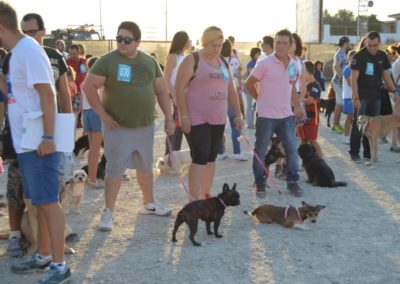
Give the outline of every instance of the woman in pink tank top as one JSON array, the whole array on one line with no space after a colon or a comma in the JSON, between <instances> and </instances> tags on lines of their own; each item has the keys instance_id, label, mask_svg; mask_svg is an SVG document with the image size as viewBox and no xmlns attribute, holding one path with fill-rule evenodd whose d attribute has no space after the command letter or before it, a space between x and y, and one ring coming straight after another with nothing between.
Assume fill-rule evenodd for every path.
<instances>
[{"instance_id":1,"label":"woman in pink tank top","mask_svg":"<svg viewBox=\"0 0 400 284\"><path fill-rule=\"evenodd\" d=\"M226 122L228 103L235 114L235 125L240 131L243 127L243 121L236 92L229 67L225 60L219 56L224 38L221 28L211 26L204 31L201 39L202 49L186 57L178 68L175 91L180 118L181 127L187 139L191 151L192 163L189 169L189 190L193 199L204 199L209 196L215 171L215 162L221 142Z\"/></svg>"}]
</instances>

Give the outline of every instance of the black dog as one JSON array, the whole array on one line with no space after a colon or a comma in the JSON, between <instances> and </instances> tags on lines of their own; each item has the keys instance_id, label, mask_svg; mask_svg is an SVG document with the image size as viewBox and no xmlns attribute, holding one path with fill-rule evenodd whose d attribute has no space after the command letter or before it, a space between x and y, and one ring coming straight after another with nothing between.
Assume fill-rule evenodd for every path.
<instances>
[{"instance_id":1,"label":"black dog","mask_svg":"<svg viewBox=\"0 0 400 284\"><path fill-rule=\"evenodd\" d=\"M236 182L230 190L228 184L224 183L222 193L217 196L219 197L214 197L204 200L200 200L194 201L188 204L182 209L179 212L176 219L172 236L172 241L177 243L176 237L176 233L180 225L185 221L189 227L190 231L189 238L192 242L194 246L200 246L200 243L195 241L194 237L197 232L198 224L198 219L205 221L208 235L212 235L213 234L210 229L211 222L214 222L214 235L218 238L222 238L222 235L218 234L218 229L226 207L229 206L236 206L240 204L240 196L236 189Z\"/></svg>"},{"instance_id":2,"label":"black dog","mask_svg":"<svg viewBox=\"0 0 400 284\"><path fill-rule=\"evenodd\" d=\"M89 142L88 135L83 135L75 141L75 144L73 152L75 156L79 156L77 155L81 152L79 151L87 152L85 151L89 150ZM104 143L102 142L101 146L104 147Z\"/></svg>"},{"instance_id":3,"label":"black dog","mask_svg":"<svg viewBox=\"0 0 400 284\"><path fill-rule=\"evenodd\" d=\"M309 144L303 144L298 148L298 152L303 162L303 167L305 168L308 178L308 182L315 186L326 187L330 187L345 186L348 184L344 182L339 182L335 181L334 173L330 167L326 163L323 159L317 156L315 147Z\"/></svg>"},{"instance_id":4,"label":"black dog","mask_svg":"<svg viewBox=\"0 0 400 284\"><path fill-rule=\"evenodd\" d=\"M279 158L285 158L286 156L284 152L283 150L282 152L282 145L280 140L276 137L272 137L271 140L271 146L265 157L265 158L264 162L267 169L269 170L269 166L274 163L278 161Z\"/></svg>"},{"instance_id":5,"label":"black dog","mask_svg":"<svg viewBox=\"0 0 400 284\"><path fill-rule=\"evenodd\" d=\"M107 163L106 158L103 154L99 163L98 164L97 174L97 178L100 179L104 180L105 176L105 173L106 161ZM85 165L85 166L80 169L84 170L88 175L88 165Z\"/></svg>"}]
</instances>

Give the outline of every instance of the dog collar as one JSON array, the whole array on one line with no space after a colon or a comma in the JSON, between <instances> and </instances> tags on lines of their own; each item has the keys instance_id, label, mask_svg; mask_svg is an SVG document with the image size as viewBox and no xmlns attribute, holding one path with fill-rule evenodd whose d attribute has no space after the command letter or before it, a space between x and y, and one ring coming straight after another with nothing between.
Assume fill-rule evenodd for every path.
<instances>
[{"instance_id":1,"label":"dog collar","mask_svg":"<svg viewBox=\"0 0 400 284\"><path fill-rule=\"evenodd\" d=\"M303 220L302 220L299 208L295 207L294 207L289 204L286 208L284 214L285 219L287 219L288 215L288 210L289 212L290 207L293 207L296 211L298 218L302 224L303 222Z\"/></svg>"},{"instance_id":2,"label":"dog collar","mask_svg":"<svg viewBox=\"0 0 400 284\"><path fill-rule=\"evenodd\" d=\"M222 204L226 209L227 207L227 206L221 198L218 198L218 199Z\"/></svg>"}]
</instances>

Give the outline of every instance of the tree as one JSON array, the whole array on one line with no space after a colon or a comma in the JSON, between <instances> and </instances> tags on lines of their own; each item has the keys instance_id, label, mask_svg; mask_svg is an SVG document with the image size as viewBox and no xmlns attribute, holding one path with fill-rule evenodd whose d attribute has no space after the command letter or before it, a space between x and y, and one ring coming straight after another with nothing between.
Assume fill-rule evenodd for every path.
<instances>
[{"instance_id":1,"label":"tree","mask_svg":"<svg viewBox=\"0 0 400 284\"><path fill-rule=\"evenodd\" d=\"M334 16L330 15L328 11L324 9L323 16L323 24L331 24L331 35L357 35L357 17L355 17L352 11L344 9L340 9ZM382 22L378 20L376 15L373 14L367 17L368 26L368 30L374 30L380 32L381 30L381 26Z\"/></svg>"}]
</instances>

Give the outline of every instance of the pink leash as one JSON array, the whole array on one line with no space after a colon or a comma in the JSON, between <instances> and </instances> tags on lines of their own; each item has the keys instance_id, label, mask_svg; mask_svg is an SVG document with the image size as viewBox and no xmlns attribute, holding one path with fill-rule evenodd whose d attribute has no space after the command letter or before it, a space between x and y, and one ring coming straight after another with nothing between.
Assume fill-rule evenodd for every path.
<instances>
[{"instance_id":1,"label":"pink leash","mask_svg":"<svg viewBox=\"0 0 400 284\"><path fill-rule=\"evenodd\" d=\"M250 148L258 162L262 167L264 170L267 176L271 181L273 185L274 188L279 194L283 196L283 194L274 180L270 175L264 164L257 153L255 151L251 144L245 135L241 131L241 136L237 139L240 140L242 136L243 140L244 139Z\"/></svg>"},{"instance_id":2,"label":"pink leash","mask_svg":"<svg viewBox=\"0 0 400 284\"><path fill-rule=\"evenodd\" d=\"M260 165L261 165L265 172L267 176L271 181L275 190L284 198L287 204L287 206L285 212L285 219L287 216L287 212L290 207L291 207L295 208L299 218L301 222L303 222L301 218L300 213L298 208L291 205L286 199L284 195L274 180L270 175L264 164L259 156L255 151L248 139L243 133L244 132L240 131L241 135L238 139L239 141L242 139L244 139L253 153L256 159Z\"/></svg>"},{"instance_id":3,"label":"pink leash","mask_svg":"<svg viewBox=\"0 0 400 284\"><path fill-rule=\"evenodd\" d=\"M179 171L181 169L177 169L175 168L176 164L176 158L173 152L171 143L169 137L167 137L167 142L169 150L169 159L171 160L171 164L174 169L176 170L178 179L179 179L180 187L184 189L190 198L191 200L195 200L189 191L188 188L184 182L184 181Z\"/></svg>"},{"instance_id":4,"label":"pink leash","mask_svg":"<svg viewBox=\"0 0 400 284\"><path fill-rule=\"evenodd\" d=\"M301 217L300 212L298 207L294 207L289 204L288 204L285 210L284 215L284 216L286 220L288 216L288 212L291 206L292 207L296 210L296 211L298 218L302 224L303 222L303 221Z\"/></svg>"}]
</instances>

